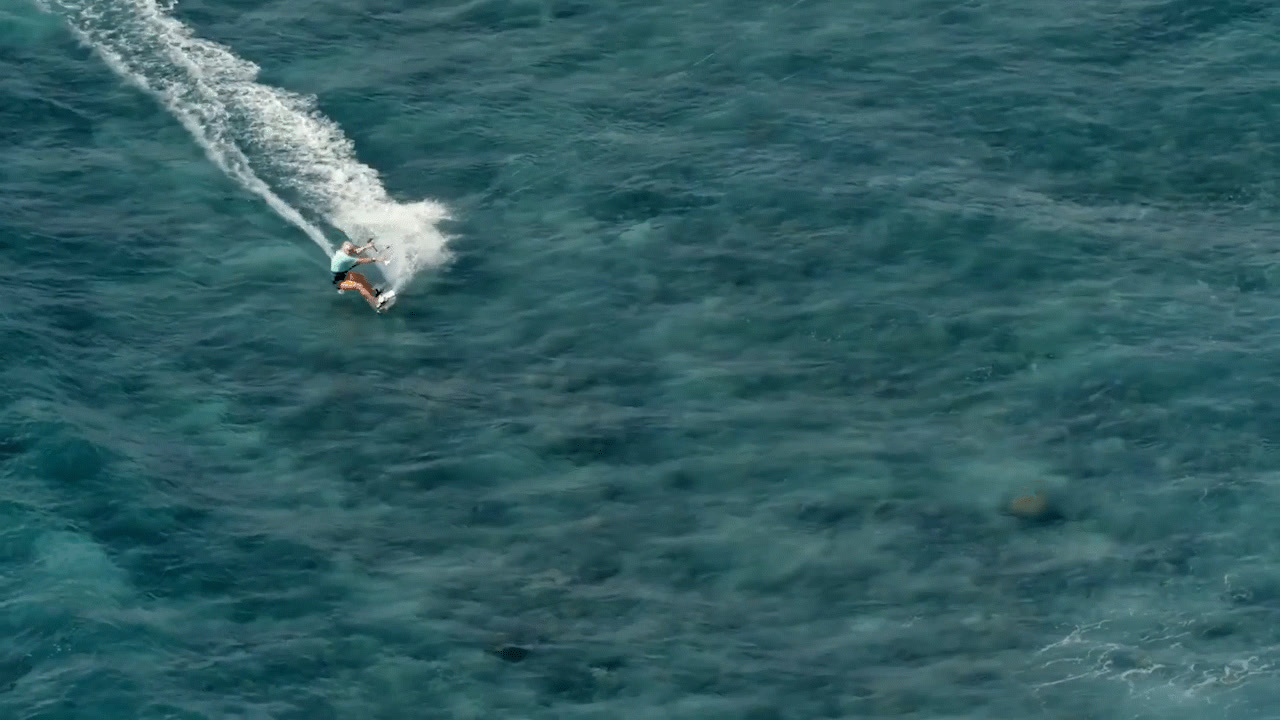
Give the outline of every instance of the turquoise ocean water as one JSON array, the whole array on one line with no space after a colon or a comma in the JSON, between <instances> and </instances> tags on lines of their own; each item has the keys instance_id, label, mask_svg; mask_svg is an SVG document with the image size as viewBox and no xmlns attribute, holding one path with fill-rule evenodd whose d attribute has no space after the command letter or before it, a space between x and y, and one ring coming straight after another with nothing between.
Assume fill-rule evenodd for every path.
<instances>
[{"instance_id":1,"label":"turquoise ocean water","mask_svg":"<svg viewBox=\"0 0 1280 720\"><path fill-rule=\"evenodd\" d=\"M17 720L848 719L1254 720L1280 717L1280 7L1256 0L1083 0L1079 2L486 0L5 0L0 7L0 258L7 269L0 420L0 718ZM347 237L377 244L401 301L384 316L331 286L325 253ZM1007 513L1015 499L1048 506L1037 520Z\"/></svg>"}]
</instances>

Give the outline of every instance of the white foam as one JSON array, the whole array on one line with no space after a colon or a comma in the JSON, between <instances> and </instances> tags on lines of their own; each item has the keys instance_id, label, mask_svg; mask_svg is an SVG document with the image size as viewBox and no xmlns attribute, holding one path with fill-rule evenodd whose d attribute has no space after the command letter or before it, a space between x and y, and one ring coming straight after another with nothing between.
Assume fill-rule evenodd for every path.
<instances>
[{"instance_id":1,"label":"white foam","mask_svg":"<svg viewBox=\"0 0 1280 720\"><path fill-rule=\"evenodd\" d=\"M373 241L377 255L389 261L382 267L392 288L400 291L418 271L447 261L447 238L437 225L449 217L446 207L431 200L400 204L389 197L376 171L357 160L353 145L336 124L317 111L314 99L257 83L259 66L235 56L229 49L194 36L192 30L167 14L174 4L150 0L43 0L43 7L64 17L75 34L98 54L115 72L160 100L200 144L212 162L306 234L328 254L336 247L308 216L321 218L361 245Z\"/></svg>"}]
</instances>

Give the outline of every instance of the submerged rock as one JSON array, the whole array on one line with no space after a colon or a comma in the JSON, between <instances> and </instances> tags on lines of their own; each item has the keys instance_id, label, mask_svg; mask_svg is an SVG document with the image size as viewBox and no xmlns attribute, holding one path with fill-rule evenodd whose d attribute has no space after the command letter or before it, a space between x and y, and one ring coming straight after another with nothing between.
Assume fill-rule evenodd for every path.
<instances>
[{"instance_id":1,"label":"submerged rock","mask_svg":"<svg viewBox=\"0 0 1280 720\"><path fill-rule=\"evenodd\" d=\"M519 662L526 658L530 652L528 648L517 645L503 645L493 649L493 654L505 661L514 663Z\"/></svg>"},{"instance_id":2,"label":"submerged rock","mask_svg":"<svg viewBox=\"0 0 1280 720\"><path fill-rule=\"evenodd\" d=\"M1031 522L1046 523L1063 519L1063 515L1057 505L1046 495L1042 492L1037 492L1032 494L1016 497L1005 504L1005 512L1015 517Z\"/></svg>"}]
</instances>

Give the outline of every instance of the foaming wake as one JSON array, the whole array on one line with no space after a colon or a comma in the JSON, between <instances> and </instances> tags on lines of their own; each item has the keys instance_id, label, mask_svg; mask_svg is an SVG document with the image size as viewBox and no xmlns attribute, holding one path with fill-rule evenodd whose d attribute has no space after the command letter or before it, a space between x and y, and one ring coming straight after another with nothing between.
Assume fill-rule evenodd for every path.
<instances>
[{"instance_id":1,"label":"foaming wake","mask_svg":"<svg viewBox=\"0 0 1280 720\"><path fill-rule=\"evenodd\" d=\"M441 264L448 259L447 238L436 225L449 216L446 207L434 202L397 203L388 196L375 170L357 161L352 144L337 125L319 113L312 99L256 83L259 68L217 44L194 37L190 29L166 13L173 5L155 0L39 0L45 8L64 17L75 34L101 57L114 71L159 99L193 136L216 165L301 230L328 253L336 247L303 213L321 217L360 245L373 240L378 255L389 260L383 268L391 287L400 290L420 270Z\"/></svg>"}]
</instances>

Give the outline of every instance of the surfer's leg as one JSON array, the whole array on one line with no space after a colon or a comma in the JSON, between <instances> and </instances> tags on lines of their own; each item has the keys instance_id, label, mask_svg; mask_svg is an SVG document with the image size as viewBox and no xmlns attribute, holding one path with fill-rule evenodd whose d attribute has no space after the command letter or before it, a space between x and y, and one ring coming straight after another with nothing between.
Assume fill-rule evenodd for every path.
<instances>
[{"instance_id":1,"label":"surfer's leg","mask_svg":"<svg viewBox=\"0 0 1280 720\"><path fill-rule=\"evenodd\" d=\"M381 291L374 286L368 278L362 275L356 274L357 282L359 282L371 293L376 297L381 294Z\"/></svg>"},{"instance_id":2,"label":"surfer's leg","mask_svg":"<svg viewBox=\"0 0 1280 720\"><path fill-rule=\"evenodd\" d=\"M367 281L364 284L353 280L349 274L348 280L344 280L339 287L344 290L357 290L375 310L378 306L378 302L377 298L369 289Z\"/></svg>"}]
</instances>

